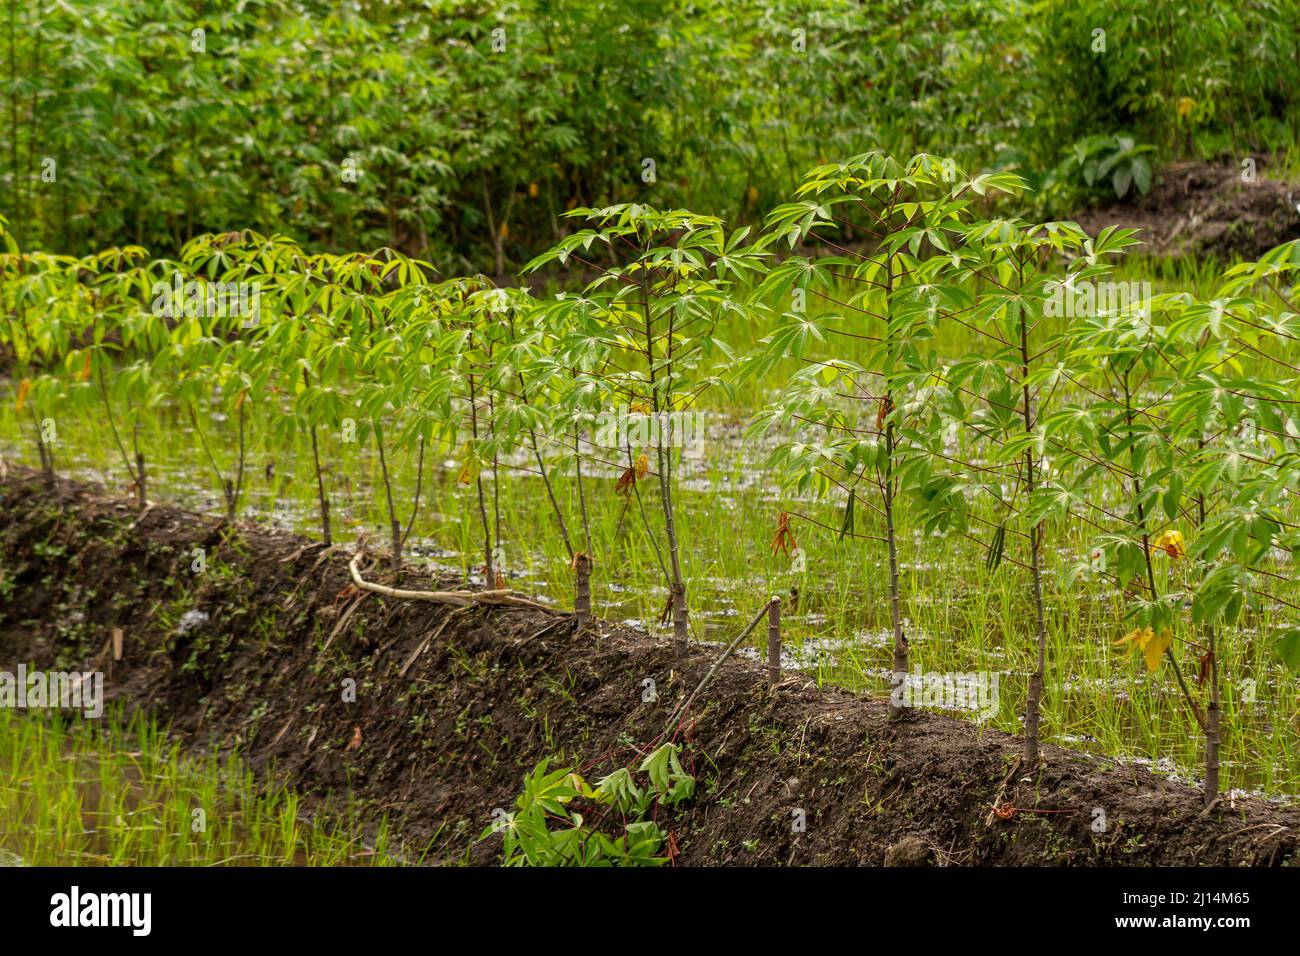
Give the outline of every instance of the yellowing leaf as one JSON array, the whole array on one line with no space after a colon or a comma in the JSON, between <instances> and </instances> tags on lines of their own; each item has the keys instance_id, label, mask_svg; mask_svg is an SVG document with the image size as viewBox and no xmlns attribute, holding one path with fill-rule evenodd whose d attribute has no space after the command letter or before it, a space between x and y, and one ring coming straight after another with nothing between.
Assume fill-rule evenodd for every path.
<instances>
[{"instance_id":1,"label":"yellowing leaf","mask_svg":"<svg viewBox=\"0 0 1300 956\"><path fill-rule=\"evenodd\" d=\"M87 350L82 369L77 380L84 382L90 378L92 367L92 353Z\"/></svg>"},{"instance_id":2,"label":"yellowing leaf","mask_svg":"<svg viewBox=\"0 0 1300 956\"><path fill-rule=\"evenodd\" d=\"M1160 635L1150 638L1143 648L1145 658L1148 671L1153 672L1157 669L1164 653L1172 643L1172 631L1165 629ZM1152 629L1147 628L1148 632Z\"/></svg>"},{"instance_id":3,"label":"yellowing leaf","mask_svg":"<svg viewBox=\"0 0 1300 956\"><path fill-rule=\"evenodd\" d=\"M1158 667L1164 653L1172 643L1172 632L1167 629L1163 631L1157 636L1151 627L1135 629L1125 636L1114 642L1115 645L1130 644L1133 649L1140 650L1144 657L1148 671L1155 671Z\"/></svg>"},{"instance_id":4,"label":"yellowing leaf","mask_svg":"<svg viewBox=\"0 0 1300 956\"><path fill-rule=\"evenodd\" d=\"M24 378L20 382L16 400L16 411L21 412L25 405L32 384L30 379Z\"/></svg>"},{"instance_id":5,"label":"yellowing leaf","mask_svg":"<svg viewBox=\"0 0 1300 956\"><path fill-rule=\"evenodd\" d=\"M1169 530L1160 535L1154 542L1154 547L1163 551L1171 557L1177 559L1186 557L1185 543L1181 532L1174 530Z\"/></svg>"},{"instance_id":6,"label":"yellowing leaf","mask_svg":"<svg viewBox=\"0 0 1300 956\"><path fill-rule=\"evenodd\" d=\"M1190 115L1196 106L1196 102L1192 97L1184 96L1177 101L1177 112L1179 117L1184 118Z\"/></svg>"},{"instance_id":7,"label":"yellowing leaf","mask_svg":"<svg viewBox=\"0 0 1300 956\"><path fill-rule=\"evenodd\" d=\"M638 480L642 479L648 474L649 468L649 460L647 454L642 454L635 460L635 472Z\"/></svg>"},{"instance_id":8,"label":"yellowing leaf","mask_svg":"<svg viewBox=\"0 0 1300 956\"><path fill-rule=\"evenodd\" d=\"M1141 649L1152 636L1152 628L1137 628L1113 643L1118 646L1126 643L1130 643Z\"/></svg>"},{"instance_id":9,"label":"yellowing leaf","mask_svg":"<svg viewBox=\"0 0 1300 956\"><path fill-rule=\"evenodd\" d=\"M537 182L534 181L529 183L528 188L528 194L530 198L536 198L539 194L539 186Z\"/></svg>"},{"instance_id":10,"label":"yellowing leaf","mask_svg":"<svg viewBox=\"0 0 1300 956\"><path fill-rule=\"evenodd\" d=\"M469 485L478 476L478 462L474 452L472 443L466 443L462 459L462 464L457 476L457 482L462 485Z\"/></svg>"}]
</instances>

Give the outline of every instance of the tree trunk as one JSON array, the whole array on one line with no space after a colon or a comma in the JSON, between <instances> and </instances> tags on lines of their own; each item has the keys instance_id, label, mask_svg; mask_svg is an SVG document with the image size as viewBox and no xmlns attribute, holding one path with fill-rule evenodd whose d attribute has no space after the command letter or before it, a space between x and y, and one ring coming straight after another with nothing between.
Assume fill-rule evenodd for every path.
<instances>
[{"instance_id":1,"label":"tree trunk","mask_svg":"<svg viewBox=\"0 0 1300 956\"><path fill-rule=\"evenodd\" d=\"M137 501L138 505L142 510L147 504L147 475L144 454L137 450L136 455L137 485Z\"/></svg>"},{"instance_id":2,"label":"tree trunk","mask_svg":"<svg viewBox=\"0 0 1300 956\"><path fill-rule=\"evenodd\" d=\"M386 461L384 443L380 426L376 421L375 431L388 512L391 540L391 567L394 572L400 571L402 564L402 541L401 526L395 508L389 471Z\"/></svg>"},{"instance_id":3,"label":"tree trunk","mask_svg":"<svg viewBox=\"0 0 1300 956\"><path fill-rule=\"evenodd\" d=\"M1037 631L1037 657L1035 670L1030 678L1027 698L1023 758L1029 764L1037 761L1039 753L1039 727L1045 668L1046 633L1042 591L1042 580L1040 562L1040 544L1041 526L1034 526L1031 530L1031 567Z\"/></svg>"}]
</instances>

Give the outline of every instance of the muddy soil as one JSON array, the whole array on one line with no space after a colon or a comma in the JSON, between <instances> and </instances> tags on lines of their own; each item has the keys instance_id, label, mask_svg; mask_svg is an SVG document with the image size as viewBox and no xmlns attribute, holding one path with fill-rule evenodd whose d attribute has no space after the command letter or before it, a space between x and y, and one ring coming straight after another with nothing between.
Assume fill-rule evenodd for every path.
<instances>
[{"instance_id":1,"label":"muddy soil","mask_svg":"<svg viewBox=\"0 0 1300 956\"><path fill-rule=\"evenodd\" d=\"M1266 159L1259 160L1254 182L1243 181L1241 165L1198 161L1174 163L1160 169L1158 182L1145 197L1111 204L1081 214L1076 220L1093 236L1109 224L1140 229L1139 238L1146 244L1137 251L1158 256L1213 256L1225 261L1235 256L1252 261L1279 244L1300 237L1300 184L1270 178Z\"/></svg>"},{"instance_id":2,"label":"muddy soil","mask_svg":"<svg viewBox=\"0 0 1300 956\"><path fill-rule=\"evenodd\" d=\"M578 634L570 617L529 609L451 608L357 592L350 584L346 554L285 534L155 504L144 513L94 486L15 473L0 481L0 667L103 668L107 696L156 715L192 750L239 748L261 773L280 775L308 796L308 807L340 806L350 785L369 821L386 813L408 845L433 846L425 862L491 864L499 858L499 838L477 839L497 808L511 807L524 775L544 756L558 754L599 774L636 759L636 746L654 738L718 656L716 647L678 653L670 643L607 622ZM1133 766L1046 745L1044 765L1007 777L1020 747L1014 737L925 711L891 725L885 702L818 688L796 673L769 690L759 664L731 659L695 705L684 736L698 784L694 800L659 819L676 841L679 865L1050 865L1285 864L1296 859L1300 809L1244 798L1203 817L1199 792ZM400 583L411 588L454 585L408 570ZM112 628L123 630L123 659L112 660ZM644 679L655 680L658 701L643 701ZM1018 809L1002 818L989 812L995 801ZM347 680L356 681L356 702L342 700ZM197 549L203 549L205 570L192 571Z\"/></svg>"}]
</instances>

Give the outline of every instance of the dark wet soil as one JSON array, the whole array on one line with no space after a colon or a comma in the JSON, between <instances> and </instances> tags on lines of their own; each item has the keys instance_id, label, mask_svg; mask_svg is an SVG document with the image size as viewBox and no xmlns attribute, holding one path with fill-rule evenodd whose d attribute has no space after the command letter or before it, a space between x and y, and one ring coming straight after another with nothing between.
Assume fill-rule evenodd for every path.
<instances>
[{"instance_id":1,"label":"dark wet soil","mask_svg":"<svg viewBox=\"0 0 1300 956\"><path fill-rule=\"evenodd\" d=\"M101 666L109 696L164 720L189 749L238 747L260 772L281 774L317 807L342 805L350 785L367 820L387 814L408 845L431 846L426 862L492 864L499 856L499 837L478 840L496 808L510 808L526 772L553 753L599 774L633 761L714 662L716 648L679 654L671 644L614 624L577 634L571 618L530 609L458 609L358 593L350 583L346 555L286 534L157 505L144 513L90 485L13 474L0 483L0 669ZM1206 817L1199 792L1129 765L1046 745L1044 765L1007 776L1020 749L1017 739L961 720L923 712L890 724L885 702L818 688L798 674L769 689L758 664L731 659L693 707L683 740L698 783L695 799L658 819L676 841L681 865L1056 865L1281 864L1295 861L1300 810L1242 798ZM426 575L409 570L400 581L405 587L431 587ZM112 661L112 628L123 630L123 659ZM654 680L659 700L643 701L645 679ZM989 812L994 802L1016 808L1005 819ZM194 573L195 548L203 549L206 570ZM356 702L345 702L347 681L355 681Z\"/></svg>"},{"instance_id":2,"label":"dark wet soil","mask_svg":"<svg viewBox=\"0 0 1300 956\"><path fill-rule=\"evenodd\" d=\"M1170 164L1160 170L1158 182L1146 196L1104 206L1081 214L1076 220L1093 236L1106 226L1117 225L1140 230L1139 238L1146 244L1139 251L1158 256L1212 256L1225 261L1235 256L1253 261L1275 246L1300 237L1300 184L1271 177L1267 158L1261 158L1254 171L1254 182L1243 181L1243 168L1236 163L1184 162Z\"/></svg>"}]
</instances>

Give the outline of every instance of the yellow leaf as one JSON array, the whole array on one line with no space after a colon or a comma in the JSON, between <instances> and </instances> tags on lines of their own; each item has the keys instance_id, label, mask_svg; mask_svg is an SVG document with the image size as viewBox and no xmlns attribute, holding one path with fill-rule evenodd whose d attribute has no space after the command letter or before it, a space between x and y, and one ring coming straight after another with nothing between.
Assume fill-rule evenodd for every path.
<instances>
[{"instance_id":1,"label":"yellow leaf","mask_svg":"<svg viewBox=\"0 0 1300 956\"><path fill-rule=\"evenodd\" d=\"M1166 628L1158 637L1150 626L1136 629L1113 643L1117 645L1130 644L1133 649L1140 650L1144 657L1148 671L1155 671L1158 667L1163 654L1172 643L1172 632Z\"/></svg>"},{"instance_id":2,"label":"yellow leaf","mask_svg":"<svg viewBox=\"0 0 1300 956\"><path fill-rule=\"evenodd\" d=\"M536 198L539 194L539 187L538 183L534 181L529 183L528 190L528 195L532 198Z\"/></svg>"},{"instance_id":3,"label":"yellow leaf","mask_svg":"<svg viewBox=\"0 0 1300 956\"><path fill-rule=\"evenodd\" d=\"M748 189L747 194L748 200L751 205L757 203L759 196L759 192L757 188L751 185Z\"/></svg>"},{"instance_id":4,"label":"yellow leaf","mask_svg":"<svg viewBox=\"0 0 1300 956\"><path fill-rule=\"evenodd\" d=\"M1177 101L1177 112L1179 116L1184 118L1190 115L1196 106L1196 102L1192 97L1184 96Z\"/></svg>"},{"instance_id":5,"label":"yellow leaf","mask_svg":"<svg viewBox=\"0 0 1300 956\"><path fill-rule=\"evenodd\" d=\"M1148 671L1153 673L1158 667L1163 655L1172 643L1172 632L1166 628L1159 636L1150 637L1143 646L1143 650ZM1147 634L1151 635L1151 629L1147 628Z\"/></svg>"},{"instance_id":6,"label":"yellow leaf","mask_svg":"<svg viewBox=\"0 0 1300 956\"><path fill-rule=\"evenodd\" d=\"M457 482L462 485L469 485L478 475L478 463L474 453L472 443L467 443L464 449L461 467L457 476Z\"/></svg>"},{"instance_id":7,"label":"yellow leaf","mask_svg":"<svg viewBox=\"0 0 1300 956\"><path fill-rule=\"evenodd\" d=\"M1129 643L1140 649L1145 646L1147 642L1152 636L1152 628L1136 628L1123 637L1113 642L1116 646Z\"/></svg>"},{"instance_id":8,"label":"yellow leaf","mask_svg":"<svg viewBox=\"0 0 1300 956\"><path fill-rule=\"evenodd\" d=\"M500 225L498 231L499 237L503 240L508 238L509 232L508 224L503 221Z\"/></svg>"},{"instance_id":9,"label":"yellow leaf","mask_svg":"<svg viewBox=\"0 0 1300 956\"><path fill-rule=\"evenodd\" d=\"M1169 530L1160 535L1154 543L1154 547L1164 552L1173 558L1178 559L1186 556L1185 542L1181 533L1176 530Z\"/></svg>"},{"instance_id":10,"label":"yellow leaf","mask_svg":"<svg viewBox=\"0 0 1300 956\"><path fill-rule=\"evenodd\" d=\"M635 472L638 480L642 479L648 474L649 468L649 462L647 454L641 454L635 461Z\"/></svg>"},{"instance_id":11,"label":"yellow leaf","mask_svg":"<svg viewBox=\"0 0 1300 956\"><path fill-rule=\"evenodd\" d=\"M79 375L79 381L85 382L90 378L92 367L92 353L87 350L82 369Z\"/></svg>"},{"instance_id":12,"label":"yellow leaf","mask_svg":"<svg viewBox=\"0 0 1300 956\"><path fill-rule=\"evenodd\" d=\"M23 378L20 383L16 399L16 411L21 412L25 406L26 400L31 388L31 380L27 378Z\"/></svg>"}]
</instances>

